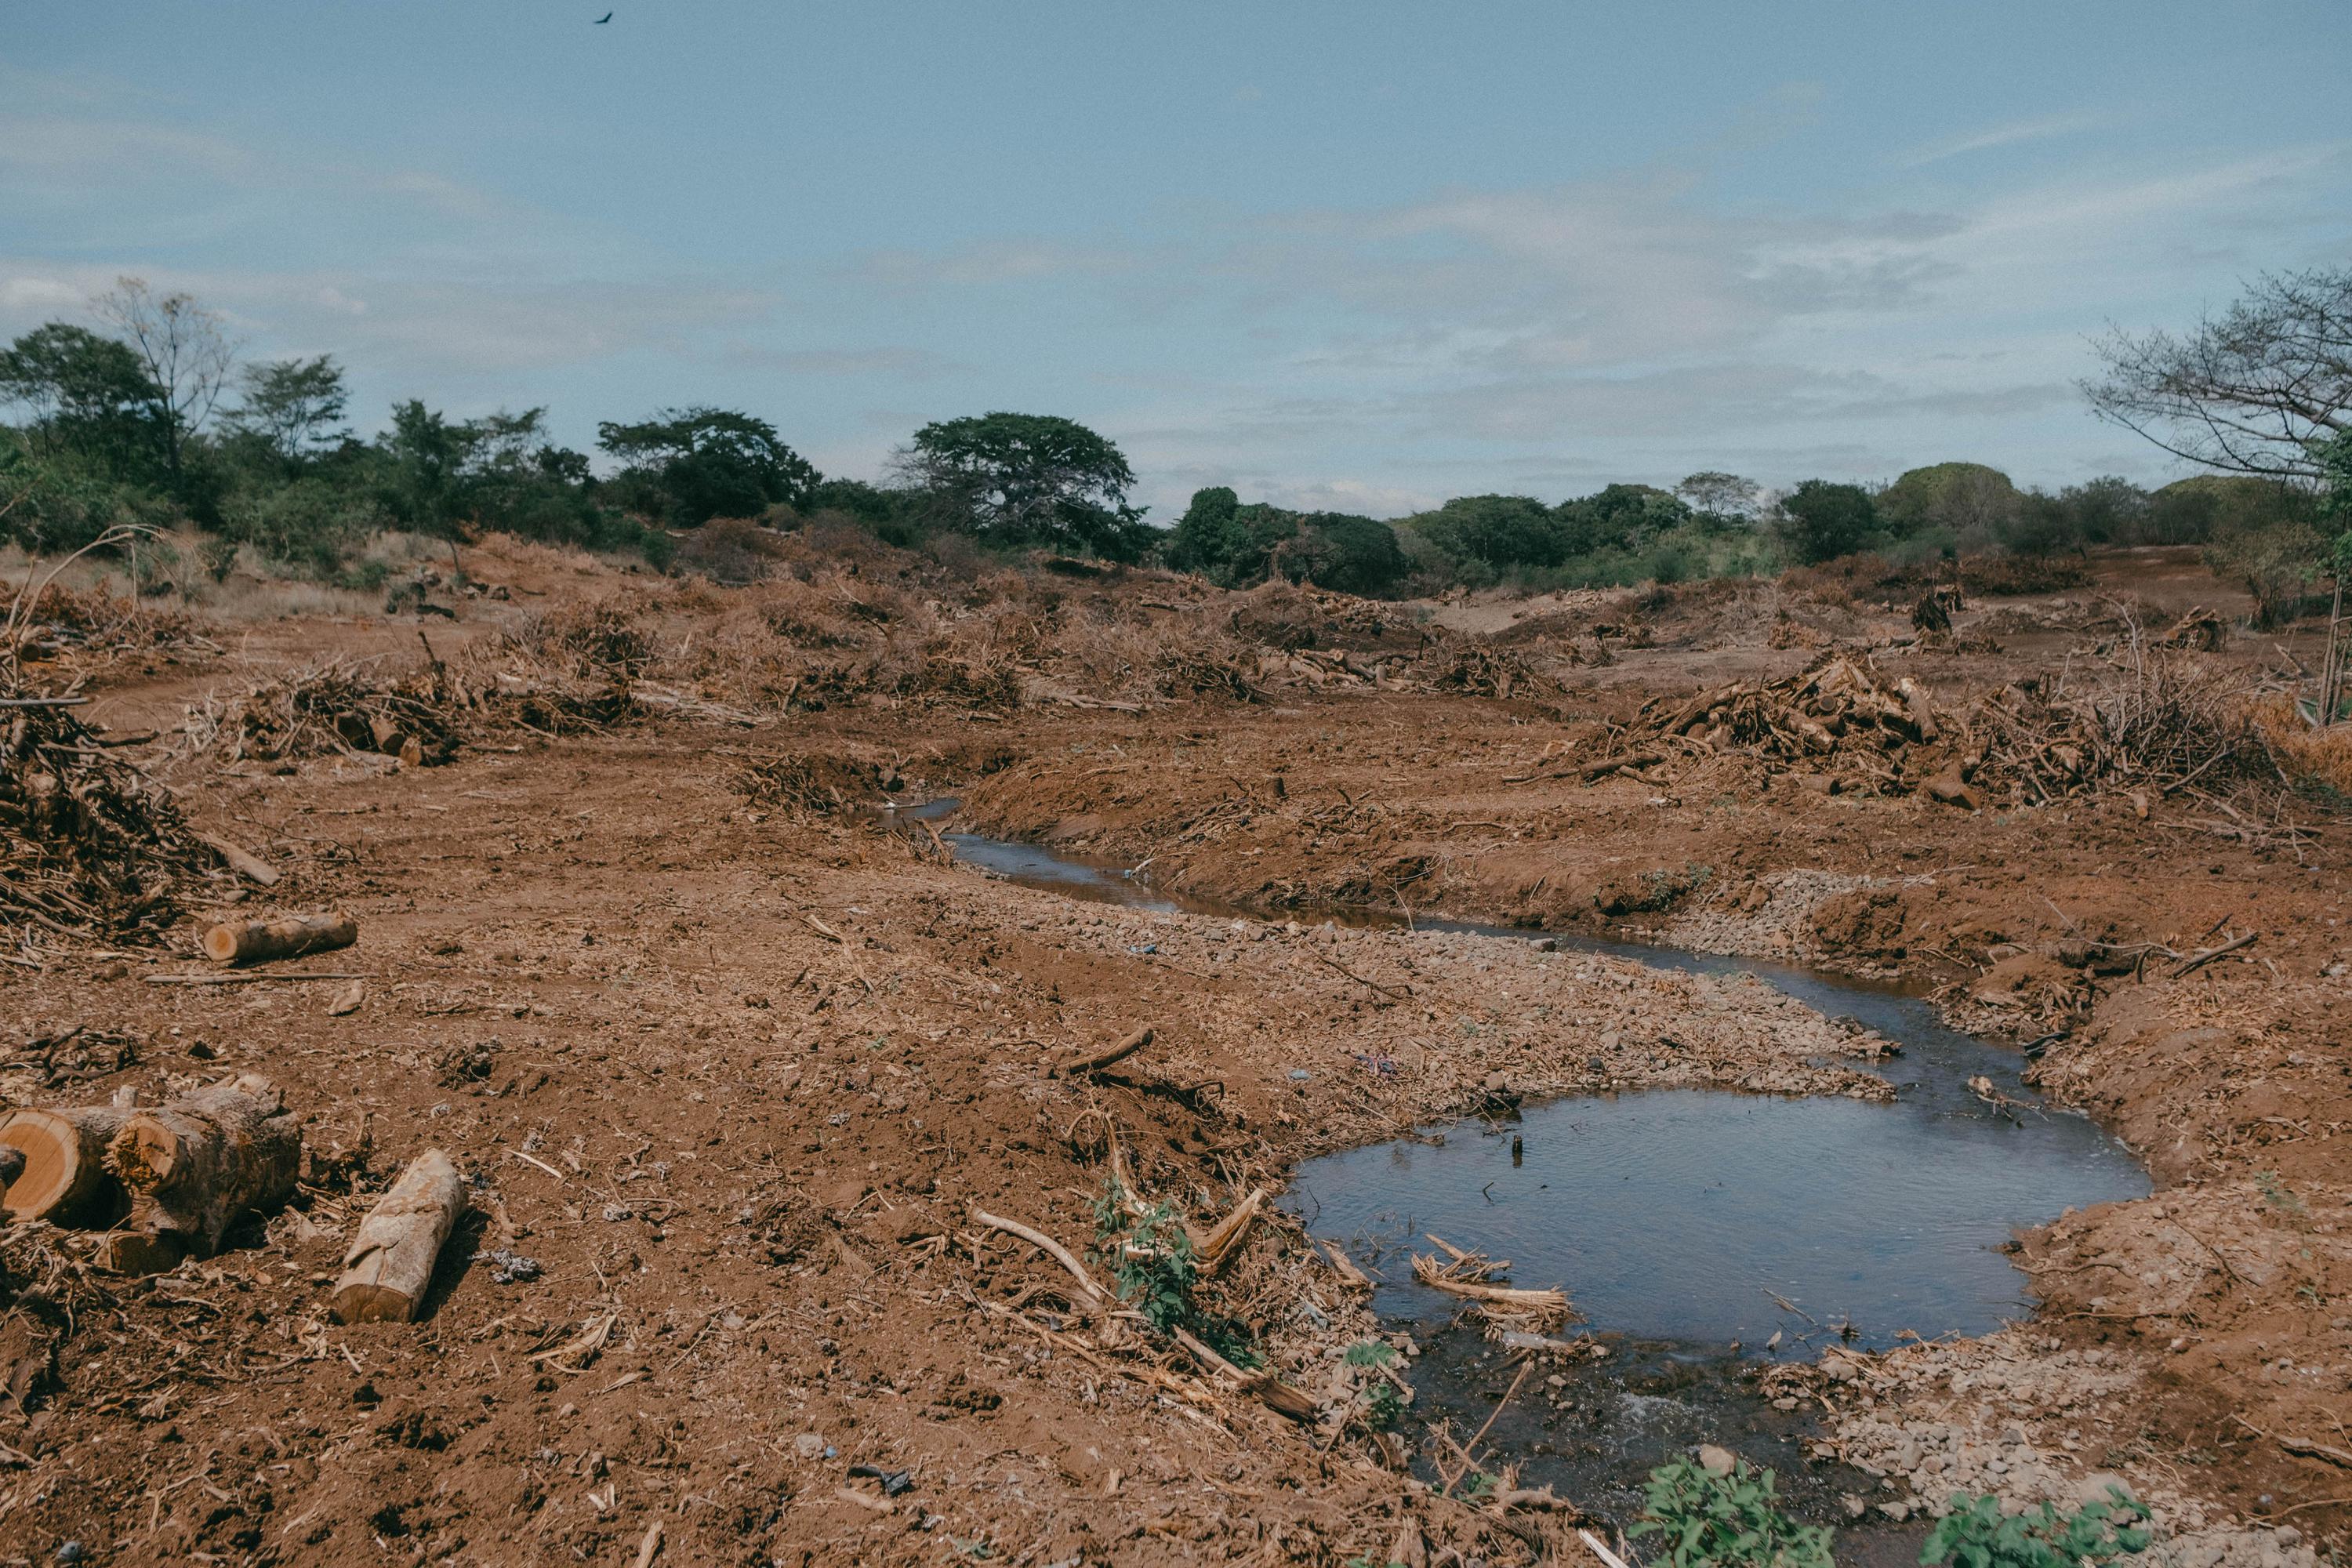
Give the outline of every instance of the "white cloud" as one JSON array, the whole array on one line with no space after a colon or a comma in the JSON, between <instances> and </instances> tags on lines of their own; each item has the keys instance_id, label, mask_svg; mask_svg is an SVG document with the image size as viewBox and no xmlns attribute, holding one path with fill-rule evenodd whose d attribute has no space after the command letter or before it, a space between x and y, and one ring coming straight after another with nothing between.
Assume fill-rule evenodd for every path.
<instances>
[{"instance_id":1,"label":"white cloud","mask_svg":"<svg viewBox=\"0 0 2352 1568\"><path fill-rule=\"evenodd\" d=\"M2113 117L2099 113L2072 113L2063 115L2022 119L1927 143L1892 156L1889 161L1895 167L1909 169L1994 148L2062 137L2096 129L2113 122Z\"/></svg>"}]
</instances>

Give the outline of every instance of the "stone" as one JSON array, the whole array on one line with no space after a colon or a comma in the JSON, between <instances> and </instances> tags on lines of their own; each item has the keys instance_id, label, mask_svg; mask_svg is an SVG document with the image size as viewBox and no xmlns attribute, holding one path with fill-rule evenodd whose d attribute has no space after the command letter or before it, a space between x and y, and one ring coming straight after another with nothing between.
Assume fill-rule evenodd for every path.
<instances>
[{"instance_id":1,"label":"stone","mask_svg":"<svg viewBox=\"0 0 2352 1568\"><path fill-rule=\"evenodd\" d=\"M1697 1455L1700 1465L1708 1474L1718 1477L1728 1477L1735 1469L1737 1461L1731 1452L1717 1445L1703 1444L1698 1447Z\"/></svg>"}]
</instances>

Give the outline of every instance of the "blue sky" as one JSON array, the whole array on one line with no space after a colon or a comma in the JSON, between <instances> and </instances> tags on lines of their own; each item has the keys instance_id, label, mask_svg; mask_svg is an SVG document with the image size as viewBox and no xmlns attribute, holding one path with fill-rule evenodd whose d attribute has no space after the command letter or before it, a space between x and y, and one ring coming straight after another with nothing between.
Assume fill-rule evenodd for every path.
<instances>
[{"instance_id":1,"label":"blue sky","mask_svg":"<svg viewBox=\"0 0 2352 1568\"><path fill-rule=\"evenodd\" d=\"M2114 470L2154 480L2179 471L2131 436L2092 420L2074 387L2105 325L2186 324L2257 272L2352 260L2352 7L2340 0L2105 4L1132 5L329 4L0 4L0 334L68 317L120 272L192 290L227 314L250 354L333 353L350 368L364 427L408 395L464 414L541 404L567 443L590 447L596 422L699 401L757 412L827 471L870 478L922 421L1004 407L1078 417L1121 443L1163 521L1203 483L1288 502L1395 515L1452 494L1506 489L1556 500L1620 479L1667 483L1702 466L1763 479L1887 478L1915 464L1966 456L2053 486Z\"/></svg>"}]
</instances>

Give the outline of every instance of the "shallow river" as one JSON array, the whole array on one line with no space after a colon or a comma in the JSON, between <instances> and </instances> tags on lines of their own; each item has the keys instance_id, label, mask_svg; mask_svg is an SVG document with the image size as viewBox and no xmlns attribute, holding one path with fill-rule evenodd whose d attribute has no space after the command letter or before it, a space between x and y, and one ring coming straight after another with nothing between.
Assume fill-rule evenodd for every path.
<instances>
[{"instance_id":1,"label":"shallow river","mask_svg":"<svg viewBox=\"0 0 2352 1568\"><path fill-rule=\"evenodd\" d=\"M2049 1108L2021 1082L2020 1052L1942 1027L1927 1001L1896 989L1747 959L1560 937L1563 963L1580 951L1610 952L1666 968L1755 974L1827 1015L1851 1016L1904 1047L1881 1071L1900 1089L1893 1104L1677 1089L1555 1100L1501 1124L1472 1121L1436 1130L1443 1142L1402 1141L1338 1152L1303 1164L1286 1200L1318 1237L1342 1238L1380 1277L1375 1309L1421 1343L1416 1416L1453 1414L1477 1426L1507 1381L1502 1359L1473 1329L1450 1327L1460 1303L1412 1281L1407 1252L1428 1234L1512 1262L1512 1284L1563 1286L1608 1353L1523 1396L1493 1430L1502 1451L1527 1461L1526 1485L1551 1480L1589 1506L1624 1519L1638 1511L1635 1489L1647 1468L1702 1440L1725 1444L1777 1468L1800 1511L1836 1520L1832 1493L1868 1484L1853 1473L1809 1471L1797 1447L1806 1416L1770 1409L1740 1375L1760 1356L1811 1356L1839 1338L1879 1349L1905 1335L1979 1334L2025 1311L2025 1279L1999 1249L2015 1228L2053 1219L2067 1207L2146 1194L2148 1178L2123 1147L2084 1117ZM1028 845L950 834L961 859L1024 884L1150 910L1250 913L1150 889L1119 869ZM1997 1110L1968 1089L1970 1077L1986 1076L2015 1107ZM1528 941L1536 931L1423 921L1438 928Z\"/></svg>"}]
</instances>

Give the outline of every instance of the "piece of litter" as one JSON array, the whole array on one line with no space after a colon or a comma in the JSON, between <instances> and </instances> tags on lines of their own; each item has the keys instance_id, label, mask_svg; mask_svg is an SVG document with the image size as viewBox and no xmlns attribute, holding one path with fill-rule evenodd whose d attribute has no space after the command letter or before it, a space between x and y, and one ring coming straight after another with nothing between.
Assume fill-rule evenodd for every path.
<instances>
[{"instance_id":1,"label":"piece of litter","mask_svg":"<svg viewBox=\"0 0 2352 1568\"><path fill-rule=\"evenodd\" d=\"M499 1284L524 1282L538 1279L544 1270L538 1260L508 1249L501 1248L475 1254L474 1261L489 1261L493 1265L492 1282Z\"/></svg>"}]
</instances>

